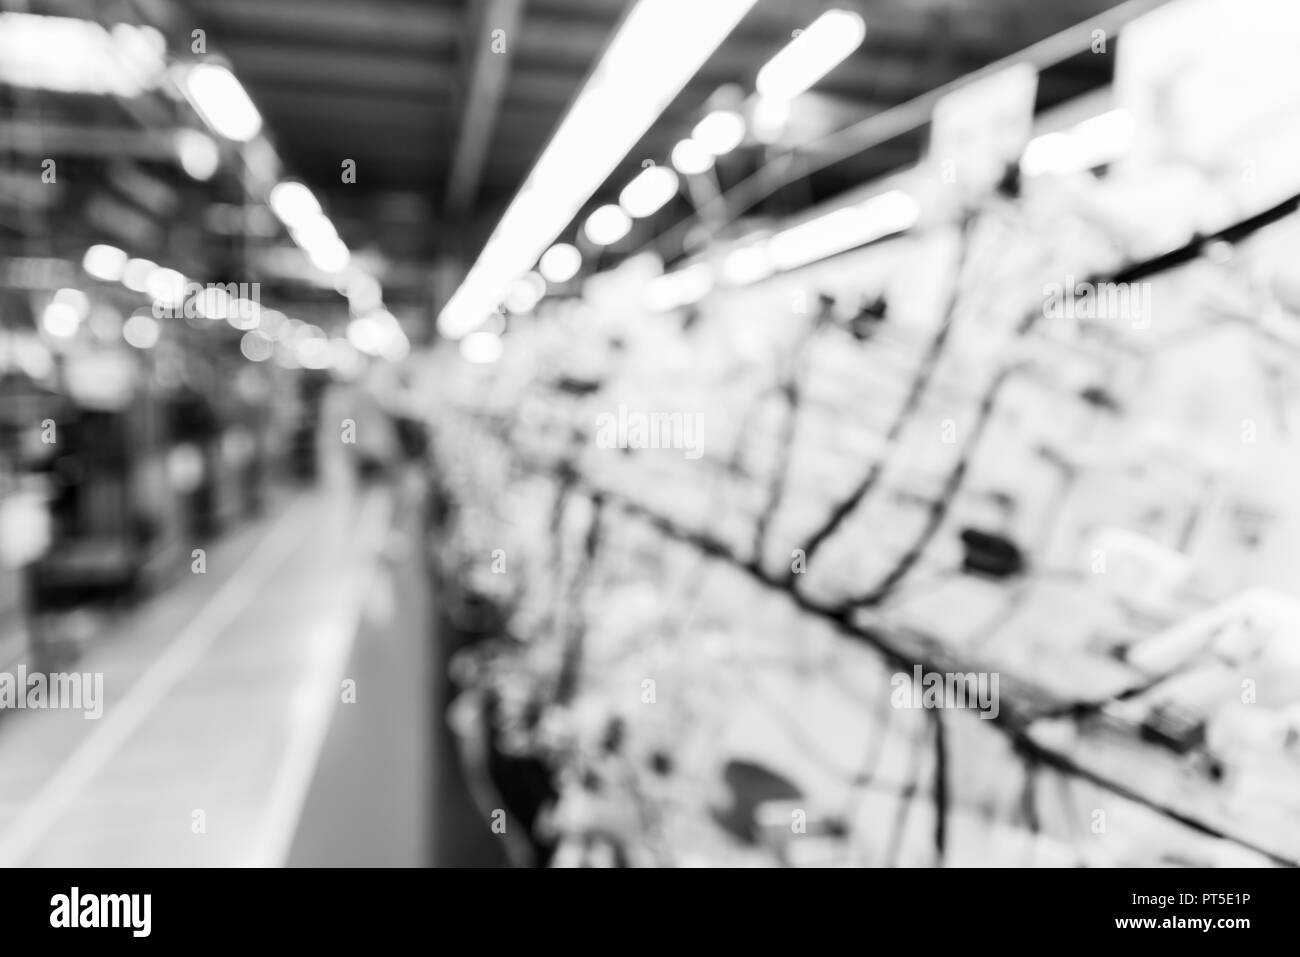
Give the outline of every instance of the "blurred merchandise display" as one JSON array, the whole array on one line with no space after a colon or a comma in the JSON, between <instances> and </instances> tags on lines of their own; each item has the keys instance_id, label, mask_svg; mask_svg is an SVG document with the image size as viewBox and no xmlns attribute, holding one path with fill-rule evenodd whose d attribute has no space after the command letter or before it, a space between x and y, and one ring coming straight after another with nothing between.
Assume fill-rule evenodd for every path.
<instances>
[{"instance_id":1,"label":"blurred merchandise display","mask_svg":"<svg viewBox=\"0 0 1300 957\"><path fill-rule=\"evenodd\" d=\"M995 204L963 235L948 229L871 248L782 283L713 299L687 332L670 316L543 317L510 333L510 349L488 370L454 360L441 367L434 418L443 514L432 533L449 600L482 623L486 607L506 616L458 667L496 761L532 759L549 769L547 789L519 799L536 860L641 863L776 861L807 854L809 863L1248 863L1300 856L1299 833L1281 780L1300 784L1300 752L1284 742L1254 758L1215 746L1248 713L1296 729L1290 712L1267 703L1298 700L1300 671L1278 623L1225 661L1194 647L1176 661L1145 664L1144 648L1200 610L1254 585L1292 592L1296 515L1274 478L1300 467L1278 432L1296 411L1294 382L1276 423L1253 422L1246 442L1238 409L1276 406L1265 393L1277 344L1255 318L1269 299L1229 320L1195 291L1231 285L1249 303L1257 263L1300 239L1289 219L1240 242L1229 265L1198 258L1152 275L1150 328L1043 319L1038 277L1071 268L1065 255L1043 264L1043 243L1016 244L1034 210ZM997 720L888 708L891 677L917 660L940 672L1000 674L1002 697ZM600 417L620 407L703 416L701 459L685 448L600 448ZM884 274L890 317L865 341L837 313L838 302L877 295ZM793 782L770 797L756 783L731 796L716 790L734 761L754 761ZM764 825L717 826L735 800L755 802ZM1091 840L1089 808L1106 809L1121 839ZM817 845L780 840L793 822L819 821ZM510 807L508 772L486 761L487 775ZM790 308L835 284L817 311Z\"/></svg>"},{"instance_id":2,"label":"blurred merchandise display","mask_svg":"<svg viewBox=\"0 0 1300 957\"><path fill-rule=\"evenodd\" d=\"M165 798L229 800L221 837L180 851L289 862L302 824L367 845L372 823L400 805L438 816L433 843L473 845L483 861L522 867L1300 866L1300 444L1300 75L1296 0L1085 0L1053 4L780 4L767 0L611 0L605 3L393 4L170 0L101 5L43 0L0 8L0 667L51 671L87 651L137 699L99 744L50 722L71 758L16 776L0 857L34 861L72 844L171 855L181 840L129 847L145 824L104 811L91 788L162 753L215 759ZM207 719L232 700L255 747ZM63 825L82 812L110 821L121 837ZM148 640L111 642L139 622Z\"/></svg>"},{"instance_id":3,"label":"blurred merchandise display","mask_svg":"<svg viewBox=\"0 0 1300 957\"><path fill-rule=\"evenodd\" d=\"M1300 409L1298 317L1290 291L1300 239L1295 189L1243 193L1230 172L1168 153L1065 169L1034 139L1034 175L1009 177L937 217L890 199L936 187L918 168L799 218L798 256L765 239L718 243L649 282L629 263L592 280L585 295L544 299L527 321L509 320L490 355L477 344L435 354L425 393L434 436L436 587L476 635L453 661L460 694L450 714L483 816L522 823L512 858L531 865L1246 865L1299 862L1300 662L1291 645L1300 612L1295 582L1300 515L1287 496L1300 465L1289 431ZM930 674L966 680L965 702L926 705L921 689Z\"/></svg>"}]
</instances>

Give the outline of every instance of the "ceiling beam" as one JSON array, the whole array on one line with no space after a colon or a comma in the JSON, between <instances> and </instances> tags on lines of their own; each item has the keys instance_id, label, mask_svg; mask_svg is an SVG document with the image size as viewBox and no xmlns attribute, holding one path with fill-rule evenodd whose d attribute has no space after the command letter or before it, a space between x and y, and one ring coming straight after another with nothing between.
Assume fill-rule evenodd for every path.
<instances>
[{"instance_id":1,"label":"ceiling beam","mask_svg":"<svg viewBox=\"0 0 1300 957\"><path fill-rule=\"evenodd\" d=\"M244 42L229 45L227 52L237 75L249 85L251 94L255 99L260 87L282 84L317 85L341 89L363 84L368 89L390 90L395 95L423 90L427 96L444 87L451 78L451 70L425 53L357 50L347 52L261 42Z\"/></svg>"},{"instance_id":2,"label":"ceiling beam","mask_svg":"<svg viewBox=\"0 0 1300 957\"><path fill-rule=\"evenodd\" d=\"M461 22L459 14L452 8L429 3L425 0L386 0L380 5L360 4L347 0L192 0L183 6L193 8L189 18L196 27L212 27L226 46L236 46L245 39L285 40L288 46L309 45L316 41L345 38L355 44L377 43L405 48L456 40Z\"/></svg>"},{"instance_id":3,"label":"ceiling beam","mask_svg":"<svg viewBox=\"0 0 1300 957\"><path fill-rule=\"evenodd\" d=\"M454 141L454 152L446 191L445 208L452 218L461 218L472 208L481 180L484 163L496 124L509 73L509 60L520 32L517 28L522 18L524 0L488 0L470 7L469 20L470 41L466 48L464 80L459 132Z\"/></svg>"}]
</instances>

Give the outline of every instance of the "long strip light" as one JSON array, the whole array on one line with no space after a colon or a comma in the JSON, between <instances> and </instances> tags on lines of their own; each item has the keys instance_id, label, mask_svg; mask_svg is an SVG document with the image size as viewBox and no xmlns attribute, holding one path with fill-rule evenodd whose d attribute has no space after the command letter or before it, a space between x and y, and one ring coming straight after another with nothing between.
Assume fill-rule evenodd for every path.
<instances>
[{"instance_id":1,"label":"long strip light","mask_svg":"<svg viewBox=\"0 0 1300 957\"><path fill-rule=\"evenodd\" d=\"M285 225L290 228L295 228L322 214L321 206L308 187L297 181L287 180L278 183L270 190L269 203L272 209Z\"/></svg>"},{"instance_id":2,"label":"long strip light","mask_svg":"<svg viewBox=\"0 0 1300 957\"><path fill-rule=\"evenodd\" d=\"M691 140L697 143L713 156L719 156L729 153L742 143L746 134L746 127L744 119L737 111L728 109L717 109L708 114L693 128Z\"/></svg>"},{"instance_id":3,"label":"long strip light","mask_svg":"<svg viewBox=\"0 0 1300 957\"><path fill-rule=\"evenodd\" d=\"M470 271L439 316L438 331L451 338L460 338L485 322L518 276L528 271L715 50L757 0L638 0L615 34L596 67L502 217Z\"/></svg>"},{"instance_id":4,"label":"long strip light","mask_svg":"<svg viewBox=\"0 0 1300 957\"><path fill-rule=\"evenodd\" d=\"M557 243L545 252L539 261L539 271L547 282L562 284L574 278L580 270L582 265L581 254L577 248L567 243Z\"/></svg>"},{"instance_id":5,"label":"long strip light","mask_svg":"<svg viewBox=\"0 0 1300 957\"><path fill-rule=\"evenodd\" d=\"M1081 122L1070 130L1044 134L1031 140L1027 145L1020 162L1021 169L1025 176L1033 177L1050 173L1070 173L1084 171L1113 161L1125 155L1132 146L1136 125L1133 115L1126 109L1115 109Z\"/></svg>"},{"instance_id":6,"label":"long strip light","mask_svg":"<svg viewBox=\"0 0 1300 957\"><path fill-rule=\"evenodd\" d=\"M684 175L691 176L703 174L709 170L714 164L714 155L690 137L677 143L671 154L671 162L676 169Z\"/></svg>"},{"instance_id":7,"label":"long strip light","mask_svg":"<svg viewBox=\"0 0 1300 957\"><path fill-rule=\"evenodd\" d=\"M632 217L640 218L652 215L665 205L677 194L679 186L678 177L670 167L653 165L644 169L620 192L620 205Z\"/></svg>"},{"instance_id":8,"label":"long strip light","mask_svg":"<svg viewBox=\"0 0 1300 957\"><path fill-rule=\"evenodd\" d=\"M182 87L187 97L205 122L212 130L225 138L241 142L248 142L258 134L262 125L261 116L237 78L225 67L215 63L198 63L186 73Z\"/></svg>"},{"instance_id":9,"label":"long strip light","mask_svg":"<svg viewBox=\"0 0 1300 957\"><path fill-rule=\"evenodd\" d=\"M305 253L315 267L326 273L340 273L348 266L351 257L347 247L338 236L335 228L308 187L298 181L286 180L278 183L270 190L268 201L273 211L285 225L294 241Z\"/></svg>"},{"instance_id":10,"label":"long strip light","mask_svg":"<svg viewBox=\"0 0 1300 957\"><path fill-rule=\"evenodd\" d=\"M772 266L781 270L793 269L837 254L904 230L915 224L920 214L919 204L912 196L899 190L892 190L851 206L844 207L784 230L768 240L765 247Z\"/></svg>"},{"instance_id":11,"label":"long strip light","mask_svg":"<svg viewBox=\"0 0 1300 957\"><path fill-rule=\"evenodd\" d=\"M111 245L97 244L88 248L83 258L83 269L94 278L104 281L114 282L121 280L129 259L125 251Z\"/></svg>"},{"instance_id":12,"label":"long strip light","mask_svg":"<svg viewBox=\"0 0 1300 957\"><path fill-rule=\"evenodd\" d=\"M760 97L787 101L804 92L844 60L860 46L866 36L866 26L862 16L852 11L835 9L825 12L762 67L755 81Z\"/></svg>"},{"instance_id":13,"label":"long strip light","mask_svg":"<svg viewBox=\"0 0 1300 957\"><path fill-rule=\"evenodd\" d=\"M166 39L153 27L116 23L110 31L94 20L6 11L0 13L0 84L70 93L135 97L154 87L166 66Z\"/></svg>"},{"instance_id":14,"label":"long strip light","mask_svg":"<svg viewBox=\"0 0 1300 957\"><path fill-rule=\"evenodd\" d=\"M706 263L698 263L674 272L664 274L650 281L645 290L644 304L653 311L664 312L698 302L714 288L713 270Z\"/></svg>"},{"instance_id":15,"label":"long strip light","mask_svg":"<svg viewBox=\"0 0 1300 957\"><path fill-rule=\"evenodd\" d=\"M587 219L584 225L584 233L590 242L598 246L612 245L627 235L631 228L631 220L627 213L618 206L608 204L595 209Z\"/></svg>"}]
</instances>

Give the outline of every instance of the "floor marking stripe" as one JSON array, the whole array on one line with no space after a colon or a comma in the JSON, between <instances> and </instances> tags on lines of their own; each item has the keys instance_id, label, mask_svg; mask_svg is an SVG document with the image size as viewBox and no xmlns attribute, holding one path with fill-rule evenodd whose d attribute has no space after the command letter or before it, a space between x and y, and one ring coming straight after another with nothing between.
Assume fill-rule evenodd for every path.
<instances>
[{"instance_id":1,"label":"floor marking stripe","mask_svg":"<svg viewBox=\"0 0 1300 957\"><path fill-rule=\"evenodd\" d=\"M341 685L354 644L369 587L378 571L380 550L388 534L392 513L392 497L379 489L372 489L360 512L357 522L359 565L349 577L348 586L339 590L342 597L326 619L329 626L318 634L312 674L303 682L301 710L272 787L258 838L246 866L283 867L287 861L306 799L316 772L332 720L341 701Z\"/></svg>"},{"instance_id":2,"label":"floor marking stripe","mask_svg":"<svg viewBox=\"0 0 1300 957\"><path fill-rule=\"evenodd\" d=\"M312 511L305 506L313 499L306 497L298 499L230 578L226 580L119 701L109 707L91 731L15 817L0 837L0 868L17 866L38 847L44 835L164 698L235 619L300 542L312 523Z\"/></svg>"}]
</instances>

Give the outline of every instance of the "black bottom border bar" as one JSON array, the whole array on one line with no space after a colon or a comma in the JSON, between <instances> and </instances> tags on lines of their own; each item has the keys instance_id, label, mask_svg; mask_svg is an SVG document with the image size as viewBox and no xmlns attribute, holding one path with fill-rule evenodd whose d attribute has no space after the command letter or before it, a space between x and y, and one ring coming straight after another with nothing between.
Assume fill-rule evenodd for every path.
<instances>
[{"instance_id":1,"label":"black bottom border bar","mask_svg":"<svg viewBox=\"0 0 1300 957\"><path fill-rule=\"evenodd\" d=\"M35 869L0 872L0 899L7 939L121 946L320 944L335 952L342 946L417 939L435 927L446 942L495 947L514 938L533 947L548 947L565 939L614 942L628 934L654 936L664 943L752 936L767 946L832 942L847 933L873 940L925 937L1006 943L1143 940L1185 943L1195 937L1220 944L1284 934L1294 919L1297 875L1288 869L1150 870L947 870L651 871L617 874L365 869L267 870Z\"/></svg>"}]
</instances>

